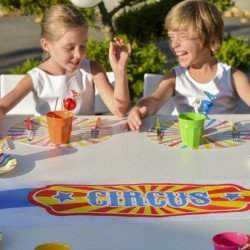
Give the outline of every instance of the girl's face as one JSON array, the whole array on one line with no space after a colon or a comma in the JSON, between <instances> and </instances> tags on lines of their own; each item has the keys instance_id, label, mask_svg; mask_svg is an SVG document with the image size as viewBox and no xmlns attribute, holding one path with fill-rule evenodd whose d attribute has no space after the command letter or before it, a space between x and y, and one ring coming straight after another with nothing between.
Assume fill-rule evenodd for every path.
<instances>
[{"instance_id":1,"label":"girl's face","mask_svg":"<svg viewBox=\"0 0 250 250\"><path fill-rule=\"evenodd\" d=\"M211 53L209 48L203 47L200 39L197 33L191 28L187 29L189 30L183 31L170 31L168 32L169 40L169 46L176 56L179 62L180 66L185 67L190 67L194 66L195 67L200 65L209 60L211 56Z\"/></svg>"},{"instance_id":2,"label":"girl's face","mask_svg":"<svg viewBox=\"0 0 250 250\"><path fill-rule=\"evenodd\" d=\"M62 72L62 74L73 73L80 65L81 60L85 57L86 53L87 37L87 33L86 28L77 28L75 29L66 31L64 35L58 40L54 42L48 42L46 48L50 55L50 59Z\"/></svg>"}]
</instances>

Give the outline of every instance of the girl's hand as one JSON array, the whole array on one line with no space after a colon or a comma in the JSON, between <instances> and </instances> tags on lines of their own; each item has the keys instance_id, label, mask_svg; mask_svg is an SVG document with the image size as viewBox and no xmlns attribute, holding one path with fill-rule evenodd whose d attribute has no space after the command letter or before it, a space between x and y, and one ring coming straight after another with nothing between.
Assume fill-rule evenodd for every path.
<instances>
[{"instance_id":1,"label":"girl's hand","mask_svg":"<svg viewBox=\"0 0 250 250\"><path fill-rule=\"evenodd\" d=\"M132 108L128 116L127 120L127 124L132 131L139 130L140 126L142 125L141 118L145 116L147 109L145 106L141 107L136 106Z\"/></svg>"},{"instance_id":2,"label":"girl's hand","mask_svg":"<svg viewBox=\"0 0 250 250\"><path fill-rule=\"evenodd\" d=\"M112 42L110 42L109 51L109 59L111 66L113 70L116 68L125 69L129 58L131 54L132 49L130 44L125 44L125 43L122 39L114 38L114 43Z\"/></svg>"}]
</instances>

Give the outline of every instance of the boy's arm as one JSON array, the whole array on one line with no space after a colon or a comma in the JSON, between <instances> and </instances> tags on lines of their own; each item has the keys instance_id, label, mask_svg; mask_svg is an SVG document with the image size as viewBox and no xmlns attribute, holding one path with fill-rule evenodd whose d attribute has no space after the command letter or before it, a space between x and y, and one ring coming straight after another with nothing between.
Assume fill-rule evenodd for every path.
<instances>
[{"instance_id":1,"label":"boy's arm","mask_svg":"<svg viewBox=\"0 0 250 250\"><path fill-rule=\"evenodd\" d=\"M18 104L29 92L33 90L33 86L31 77L28 75L25 76L25 77L20 80L20 81L13 90L12 90L1 99L0 100L0 119L1 119L3 115L4 115Z\"/></svg>"},{"instance_id":2,"label":"boy's arm","mask_svg":"<svg viewBox=\"0 0 250 250\"><path fill-rule=\"evenodd\" d=\"M245 74L241 71L237 70L233 70L232 73L232 84L239 96L249 107L250 105L250 83L248 78L246 74Z\"/></svg>"},{"instance_id":3,"label":"boy's arm","mask_svg":"<svg viewBox=\"0 0 250 250\"><path fill-rule=\"evenodd\" d=\"M164 76L160 82L158 87L150 96L144 97L138 101L136 105L132 108L128 116L127 122L131 130L138 130L142 124L140 119L148 115L152 115L158 112L159 109L174 95L175 85L175 73L173 72L168 75Z\"/></svg>"}]
</instances>

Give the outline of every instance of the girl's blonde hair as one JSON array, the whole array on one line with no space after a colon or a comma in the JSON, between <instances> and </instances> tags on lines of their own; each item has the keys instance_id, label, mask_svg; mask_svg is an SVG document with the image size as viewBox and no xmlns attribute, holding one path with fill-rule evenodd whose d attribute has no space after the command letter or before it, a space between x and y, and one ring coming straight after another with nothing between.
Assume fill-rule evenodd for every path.
<instances>
[{"instance_id":1,"label":"girl's blonde hair","mask_svg":"<svg viewBox=\"0 0 250 250\"><path fill-rule=\"evenodd\" d=\"M188 1L183 1L176 5L171 10L167 15L165 21L165 27L167 31L180 30L187 30L190 26L197 32L199 37L201 40L202 46L210 48L211 52L214 54L218 52L221 46L223 40L223 36L224 24L221 16L217 8L213 4L203 0L186 0Z\"/></svg>"},{"instance_id":2,"label":"girl's blonde hair","mask_svg":"<svg viewBox=\"0 0 250 250\"><path fill-rule=\"evenodd\" d=\"M70 29L79 28L85 28L87 31L87 24L85 19L81 12L77 9L71 5L65 4L59 4L49 8L45 13L42 19L41 24L41 37L51 42L57 41L61 37ZM49 56L48 53L44 52L43 58L46 60Z\"/></svg>"}]
</instances>

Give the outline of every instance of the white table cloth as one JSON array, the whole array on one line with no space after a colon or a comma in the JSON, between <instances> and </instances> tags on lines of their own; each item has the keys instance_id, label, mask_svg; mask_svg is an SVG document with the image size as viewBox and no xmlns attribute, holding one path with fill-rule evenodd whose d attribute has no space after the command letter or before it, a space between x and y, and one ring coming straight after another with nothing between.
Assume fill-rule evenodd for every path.
<instances>
[{"instance_id":1,"label":"white table cloth","mask_svg":"<svg viewBox=\"0 0 250 250\"><path fill-rule=\"evenodd\" d=\"M18 163L16 169L7 173L0 175L0 191L38 188L53 184L72 184L91 185L157 183L198 184L229 184L238 185L246 189L250 189L250 140L240 146L221 149L201 150L184 150L176 148L171 148L152 142L144 133L154 121L154 116L144 119L141 132L123 132L124 126L124 120L118 123L113 136L109 139L94 145L78 148L54 148L30 146L14 141L12 149L6 152L16 158ZM218 214L207 214L195 216L189 216L157 218L103 216L55 216L48 213L42 208L38 206L26 206L22 207L0 209L0 229L3 233L4 238L0 245L4 250L16 250L23 249L32 250L35 246L45 242L64 242L68 244L75 250L88 249L126 250L151 249L169 249L208 250L213 248L211 238L215 234L225 231L235 231L245 233L250 233L250 226L249 221L250 215L248 211L236 213ZM213 118L224 120L244 121L244 125L250 129L250 115L218 115ZM14 117L10 116L3 119L0 126L1 131L6 131L18 121L22 121L24 117ZM115 117L105 117L111 120ZM168 118L161 116L161 120Z\"/></svg>"}]
</instances>

